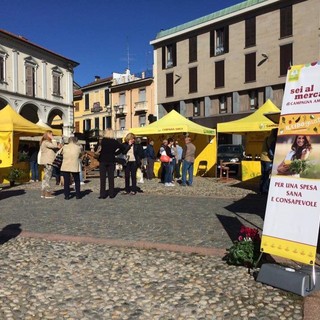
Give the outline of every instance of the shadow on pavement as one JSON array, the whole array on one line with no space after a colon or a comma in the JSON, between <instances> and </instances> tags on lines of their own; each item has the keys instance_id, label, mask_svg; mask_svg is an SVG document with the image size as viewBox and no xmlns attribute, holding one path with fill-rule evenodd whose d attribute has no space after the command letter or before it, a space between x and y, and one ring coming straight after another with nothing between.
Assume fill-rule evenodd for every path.
<instances>
[{"instance_id":1,"label":"shadow on pavement","mask_svg":"<svg viewBox=\"0 0 320 320\"><path fill-rule=\"evenodd\" d=\"M0 191L0 200L2 200L10 197L22 195L26 193L25 190L4 190L4 189Z\"/></svg>"},{"instance_id":2,"label":"shadow on pavement","mask_svg":"<svg viewBox=\"0 0 320 320\"><path fill-rule=\"evenodd\" d=\"M4 227L0 232L0 245L1 245L10 240L18 236L21 232L22 231L20 222L16 224L10 224Z\"/></svg>"},{"instance_id":3,"label":"shadow on pavement","mask_svg":"<svg viewBox=\"0 0 320 320\"><path fill-rule=\"evenodd\" d=\"M254 191L258 193L259 190L260 176L244 181L239 181L239 182L234 184L233 187L241 188L243 189L250 190Z\"/></svg>"},{"instance_id":4,"label":"shadow on pavement","mask_svg":"<svg viewBox=\"0 0 320 320\"><path fill-rule=\"evenodd\" d=\"M232 242L238 239L240 229L243 224L241 222L238 218L234 217L226 216L217 214L217 218L218 218L221 224L227 233Z\"/></svg>"},{"instance_id":5,"label":"shadow on pavement","mask_svg":"<svg viewBox=\"0 0 320 320\"><path fill-rule=\"evenodd\" d=\"M267 201L267 197L263 195L260 195L250 194L245 197L241 199L236 201L230 205L229 205L224 208L235 214L239 213L243 213L254 214L259 216L263 219L264 219Z\"/></svg>"}]
</instances>

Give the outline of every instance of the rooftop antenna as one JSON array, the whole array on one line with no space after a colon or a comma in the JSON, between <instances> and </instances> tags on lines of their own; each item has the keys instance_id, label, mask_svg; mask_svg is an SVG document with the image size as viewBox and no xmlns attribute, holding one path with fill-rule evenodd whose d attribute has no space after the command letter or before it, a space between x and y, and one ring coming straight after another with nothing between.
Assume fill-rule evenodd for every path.
<instances>
[{"instance_id":1,"label":"rooftop antenna","mask_svg":"<svg viewBox=\"0 0 320 320\"><path fill-rule=\"evenodd\" d=\"M130 56L129 47L128 36L126 37L127 47L127 69L130 70Z\"/></svg>"}]
</instances>

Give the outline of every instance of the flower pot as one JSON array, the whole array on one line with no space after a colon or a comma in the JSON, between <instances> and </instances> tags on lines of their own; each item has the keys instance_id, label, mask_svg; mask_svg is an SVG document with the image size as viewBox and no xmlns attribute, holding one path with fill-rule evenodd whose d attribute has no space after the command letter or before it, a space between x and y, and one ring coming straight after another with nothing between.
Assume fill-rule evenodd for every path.
<instances>
[{"instance_id":1,"label":"flower pot","mask_svg":"<svg viewBox=\"0 0 320 320\"><path fill-rule=\"evenodd\" d=\"M10 187L13 187L15 185L15 181L10 181Z\"/></svg>"}]
</instances>

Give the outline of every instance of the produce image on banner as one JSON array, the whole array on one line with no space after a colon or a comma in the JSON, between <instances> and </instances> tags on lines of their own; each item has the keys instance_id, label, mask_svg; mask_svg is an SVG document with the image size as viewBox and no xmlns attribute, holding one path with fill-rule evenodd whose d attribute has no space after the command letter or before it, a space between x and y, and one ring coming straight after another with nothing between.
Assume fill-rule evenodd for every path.
<instances>
[{"instance_id":1,"label":"produce image on banner","mask_svg":"<svg viewBox=\"0 0 320 320\"><path fill-rule=\"evenodd\" d=\"M293 66L288 71L279 124L278 133L269 190L264 224L261 245L261 251L312 265L315 265L320 216L320 102L320 61L310 64Z\"/></svg>"}]
</instances>

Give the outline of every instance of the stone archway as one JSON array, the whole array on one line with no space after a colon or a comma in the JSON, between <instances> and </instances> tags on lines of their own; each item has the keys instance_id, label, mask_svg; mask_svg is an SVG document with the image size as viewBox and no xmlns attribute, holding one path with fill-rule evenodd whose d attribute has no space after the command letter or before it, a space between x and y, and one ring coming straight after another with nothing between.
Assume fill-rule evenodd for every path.
<instances>
[{"instance_id":1,"label":"stone archway","mask_svg":"<svg viewBox=\"0 0 320 320\"><path fill-rule=\"evenodd\" d=\"M4 108L8 103L9 102L4 99L0 97L0 110Z\"/></svg>"},{"instance_id":2,"label":"stone archway","mask_svg":"<svg viewBox=\"0 0 320 320\"><path fill-rule=\"evenodd\" d=\"M26 119L36 124L39 120L38 112L38 108L36 105L29 103L27 104L25 104L20 111L20 115L24 117Z\"/></svg>"},{"instance_id":3,"label":"stone archway","mask_svg":"<svg viewBox=\"0 0 320 320\"><path fill-rule=\"evenodd\" d=\"M48 122L47 122L50 127L57 129L63 129L63 118L64 116L63 111L62 111L58 109L52 109L49 114L48 118Z\"/></svg>"}]
</instances>

